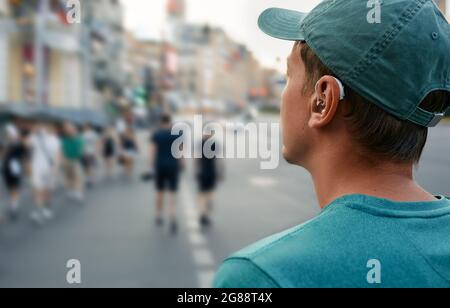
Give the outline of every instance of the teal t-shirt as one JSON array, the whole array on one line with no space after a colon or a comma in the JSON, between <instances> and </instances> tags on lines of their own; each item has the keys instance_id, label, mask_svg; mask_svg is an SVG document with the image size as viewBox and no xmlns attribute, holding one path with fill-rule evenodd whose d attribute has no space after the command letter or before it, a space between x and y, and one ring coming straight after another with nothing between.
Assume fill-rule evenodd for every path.
<instances>
[{"instance_id":1,"label":"teal t-shirt","mask_svg":"<svg viewBox=\"0 0 450 308\"><path fill-rule=\"evenodd\" d=\"M392 287L396 288L413 287L450 287L450 201L441 196L434 202L401 203L360 195L352 195L340 198L324 209L317 218L300 226L271 237L237 253L225 261L217 274L214 285L218 288L328 288L338 287L353 288Z\"/></svg>"},{"instance_id":2,"label":"teal t-shirt","mask_svg":"<svg viewBox=\"0 0 450 308\"><path fill-rule=\"evenodd\" d=\"M78 136L74 137L69 137L63 138L62 143L63 152L66 159L74 161L79 160L82 158L84 149L84 142L82 138Z\"/></svg>"}]
</instances>

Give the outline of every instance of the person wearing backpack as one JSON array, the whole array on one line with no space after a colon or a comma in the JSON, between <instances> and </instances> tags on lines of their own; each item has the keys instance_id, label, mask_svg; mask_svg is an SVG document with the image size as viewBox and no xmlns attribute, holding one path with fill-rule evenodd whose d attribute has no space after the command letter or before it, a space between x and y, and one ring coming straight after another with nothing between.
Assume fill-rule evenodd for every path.
<instances>
[{"instance_id":1,"label":"person wearing backpack","mask_svg":"<svg viewBox=\"0 0 450 308\"><path fill-rule=\"evenodd\" d=\"M17 128L12 124L6 126L7 140L5 151L2 160L1 171L5 186L8 192L9 199L7 213L10 220L15 220L18 218L20 203L20 196L24 171L23 164L24 158L25 160L26 149L21 135Z\"/></svg>"}]
</instances>

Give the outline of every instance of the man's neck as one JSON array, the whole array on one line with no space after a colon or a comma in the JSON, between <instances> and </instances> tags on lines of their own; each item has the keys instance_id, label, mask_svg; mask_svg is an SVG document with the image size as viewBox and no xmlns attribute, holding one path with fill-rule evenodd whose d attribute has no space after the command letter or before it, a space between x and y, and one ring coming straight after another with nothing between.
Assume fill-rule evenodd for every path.
<instances>
[{"instance_id":1,"label":"man's neck","mask_svg":"<svg viewBox=\"0 0 450 308\"><path fill-rule=\"evenodd\" d=\"M340 160L335 157L326 160L322 157L320 162L311 163L312 168L309 168L312 175L319 203L322 209L338 198L346 195L359 194L402 202L432 201L437 199L422 188L414 181L413 174L413 164L397 164L393 163L371 164L361 159L351 158L353 156L347 155L342 155Z\"/></svg>"}]
</instances>

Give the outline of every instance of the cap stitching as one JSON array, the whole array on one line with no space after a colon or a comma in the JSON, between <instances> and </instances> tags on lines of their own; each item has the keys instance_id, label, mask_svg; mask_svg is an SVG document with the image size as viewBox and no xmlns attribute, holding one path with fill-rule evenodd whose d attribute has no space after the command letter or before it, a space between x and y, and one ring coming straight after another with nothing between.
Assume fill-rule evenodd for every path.
<instances>
[{"instance_id":1,"label":"cap stitching","mask_svg":"<svg viewBox=\"0 0 450 308\"><path fill-rule=\"evenodd\" d=\"M379 58L381 54L399 34L404 27L413 19L429 0L416 0L413 6L408 7L401 15L398 22L394 23L389 30L385 32L381 40L377 41L367 53L360 61L354 69L348 73L348 79L354 79L358 78L360 74L364 72L373 62Z\"/></svg>"},{"instance_id":2,"label":"cap stitching","mask_svg":"<svg viewBox=\"0 0 450 308\"><path fill-rule=\"evenodd\" d=\"M423 6L428 0L417 0L414 7L409 7L400 17L398 22L393 25L394 28L387 32L383 35L382 40L378 41L368 52L364 58L360 61L353 71L349 73L351 79L356 78L370 66L380 55L398 35L403 28L407 25Z\"/></svg>"},{"instance_id":3,"label":"cap stitching","mask_svg":"<svg viewBox=\"0 0 450 308\"><path fill-rule=\"evenodd\" d=\"M314 10L309 14L310 18L304 22L301 26L301 29L304 29L305 27L309 27L311 23L312 23L321 16L325 14L332 6L337 4L340 2L337 0L330 0L329 2L325 3L323 3L324 7L322 7L320 11L318 13L314 14Z\"/></svg>"},{"instance_id":4,"label":"cap stitching","mask_svg":"<svg viewBox=\"0 0 450 308\"><path fill-rule=\"evenodd\" d=\"M344 87L354 89L358 89L357 82L356 80L352 79L347 79L347 76L343 73L341 74L340 70L336 69L336 67L327 61L327 59L321 57L320 53L318 53L315 44L310 38L308 33L305 37L305 38L308 44L325 65L344 83ZM379 105L380 101L376 98L364 92L358 91L360 95L361 95L368 100L377 105ZM398 116L394 111L392 111L396 116L400 118L399 114Z\"/></svg>"}]
</instances>

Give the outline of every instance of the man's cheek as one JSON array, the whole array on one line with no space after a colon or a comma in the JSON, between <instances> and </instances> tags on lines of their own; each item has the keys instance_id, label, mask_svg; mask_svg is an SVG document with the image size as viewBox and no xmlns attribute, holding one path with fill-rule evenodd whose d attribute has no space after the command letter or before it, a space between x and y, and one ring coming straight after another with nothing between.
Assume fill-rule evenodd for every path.
<instances>
[{"instance_id":1,"label":"man's cheek","mask_svg":"<svg viewBox=\"0 0 450 308\"><path fill-rule=\"evenodd\" d=\"M288 89L287 86L286 86L283 91L281 97L281 103L280 101L281 106L280 108L282 112L283 111L286 99Z\"/></svg>"},{"instance_id":2,"label":"man's cheek","mask_svg":"<svg viewBox=\"0 0 450 308\"><path fill-rule=\"evenodd\" d=\"M282 94L281 111L283 113L281 114L290 112L294 106L293 104L294 104L296 99L292 88L288 83L283 92Z\"/></svg>"}]
</instances>

